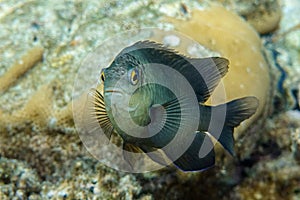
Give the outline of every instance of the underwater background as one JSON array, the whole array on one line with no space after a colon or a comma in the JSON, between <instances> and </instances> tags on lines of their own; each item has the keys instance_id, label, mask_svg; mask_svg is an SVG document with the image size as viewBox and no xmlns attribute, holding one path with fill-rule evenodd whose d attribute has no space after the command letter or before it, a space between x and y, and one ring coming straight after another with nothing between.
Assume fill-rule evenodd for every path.
<instances>
[{"instance_id":1,"label":"underwater background","mask_svg":"<svg viewBox=\"0 0 300 200\"><path fill-rule=\"evenodd\" d=\"M98 0L50 1L26 0L28 1L0 0L0 199L144 199L256 199L293 200L300 199L300 37L300 0L217 0L179 1L175 0L109 1ZM135 174L119 171L106 166L96 159L87 151L79 137L73 120L72 101L73 86L79 69L84 58L111 37L127 30L137 30L148 27L177 31L202 44L207 55L222 55L230 60L229 72L224 81L228 99L251 95L256 96L260 101L260 106L255 116L236 129L235 136L235 149L237 155L233 158L222 150L217 150L216 167L205 171L185 173L173 167L151 172ZM184 44L179 42L177 49L190 54L195 49L186 49ZM110 41L118 46L123 39Z\"/></svg>"}]
</instances>

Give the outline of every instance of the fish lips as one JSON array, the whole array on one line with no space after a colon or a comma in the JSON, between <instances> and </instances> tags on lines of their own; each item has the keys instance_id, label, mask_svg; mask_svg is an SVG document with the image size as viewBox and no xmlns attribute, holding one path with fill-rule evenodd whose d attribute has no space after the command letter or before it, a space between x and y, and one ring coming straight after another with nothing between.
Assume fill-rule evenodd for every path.
<instances>
[{"instance_id":1,"label":"fish lips","mask_svg":"<svg viewBox=\"0 0 300 200\"><path fill-rule=\"evenodd\" d=\"M123 112L125 111L126 113L133 112L137 109L138 105L131 107L129 105L130 95L127 94L121 90L107 88L104 92L104 99L106 107L107 112L112 111L110 110L115 109L116 113Z\"/></svg>"}]
</instances>

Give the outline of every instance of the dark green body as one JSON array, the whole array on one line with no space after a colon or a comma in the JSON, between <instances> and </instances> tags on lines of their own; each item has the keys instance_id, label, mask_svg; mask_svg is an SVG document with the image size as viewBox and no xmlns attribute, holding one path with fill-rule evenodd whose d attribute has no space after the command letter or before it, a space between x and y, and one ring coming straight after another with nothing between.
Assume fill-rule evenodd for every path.
<instances>
[{"instance_id":1,"label":"dark green body","mask_svg":"<svg viewBox=\"0 0 300 200\"><path fill-rule=\"evenodd\" d=\"M156 43L146 41L137 43L122 50L109 67L104 70L105 77L104 84L104 101L106 112L111 124L124 141L124 149L128 151L127 145L133 145L146 153L153 152L161 148L166 155L176 166L185 171L200 170L206 169L214 164L214 157L213 144L205 132L209 132L233 155L233 129L242 121L250 117L256 110L258 103L256 97L248 97L213 107L202 104L210 97L211 93L228 70L228 61L223 58L208 58L200 59L188 58L162 46ZM154 161L162 163L162 157L158 154L150 156ZM206 155L199 157L200 146L206 146ZM219 130L212 123L222 123L223 129ZM123 157L128 160L128 156ZM222 113L216 115L213 113Z\"/></svg>"}]
</instances>

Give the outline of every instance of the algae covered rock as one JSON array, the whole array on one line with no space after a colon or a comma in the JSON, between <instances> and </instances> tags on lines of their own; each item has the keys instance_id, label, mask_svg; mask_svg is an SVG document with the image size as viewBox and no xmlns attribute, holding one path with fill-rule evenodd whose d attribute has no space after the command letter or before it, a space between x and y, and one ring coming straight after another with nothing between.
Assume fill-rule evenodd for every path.
<instances>
[{"instance_id":1,"label":"algae covered rock","mask_svg":"<svg viewBox=\"0 0 300 200\"><path fill-rule=\"evenodd\" d=\"M273 32L279 27L279 25L282 15L281 6L281 2L278 0L267 0L255 1L239 0L235 0L230 3L229 2L225 3L225 5L235 11L246 20L249 24L255 28L257 32L261 34L265 34Z\"/></svg>"}]
</instances>

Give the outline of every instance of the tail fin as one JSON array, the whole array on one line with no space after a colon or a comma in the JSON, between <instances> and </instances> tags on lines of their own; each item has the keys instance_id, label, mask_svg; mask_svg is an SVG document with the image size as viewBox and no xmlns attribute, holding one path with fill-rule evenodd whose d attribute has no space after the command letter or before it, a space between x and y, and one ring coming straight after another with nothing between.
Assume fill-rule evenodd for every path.
<instances>
[{"instance_id":1,"label":"tail fin","mask_svg":"<svg viewBox=\"0 0 300 200\"><path fill-rule=\"evenodd\" d=\"M246 97L238 99L232 101L225 104L219 105L215 107L212 107L212 109L216 109L217 113L219 113L218 110L225 111L226 111L226 115L224 125L220 135L220 131L214 130L212 129L217 129L213 126L210 126L208 132L217 139L226 150L232 155L234 155L234 141L233 134L234 128L238 126L241 122L249 118L255 113L259 103L257 98L255 97ZM219 119L210 119L214 121L219 121Z\"/></svg>"}]
</instances>

